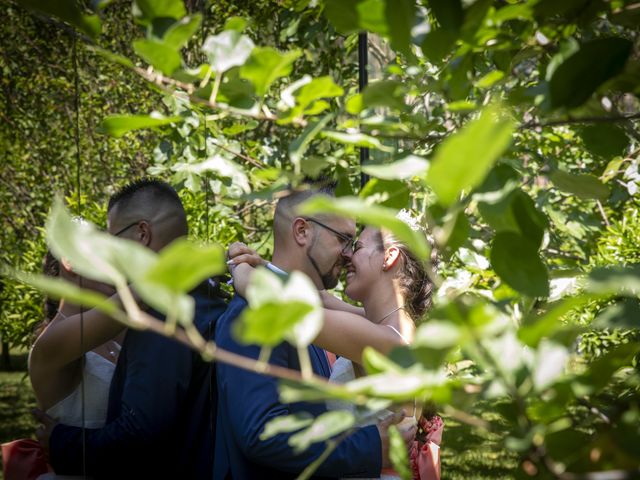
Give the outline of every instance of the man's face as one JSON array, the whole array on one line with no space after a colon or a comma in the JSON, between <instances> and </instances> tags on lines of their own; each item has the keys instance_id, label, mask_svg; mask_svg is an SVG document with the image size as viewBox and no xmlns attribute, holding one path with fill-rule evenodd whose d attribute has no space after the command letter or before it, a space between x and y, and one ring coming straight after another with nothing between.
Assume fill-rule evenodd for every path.
<instances>
[{"instance_id":1,"label":"man's face","mask_svg":"<svg viewBox=\"0 0 640 480\"><path fill-rule=\"evenodd\" d=\"M307 248L306 255L317 274L323 287L327 289L334 288L337 284L342 269L352 253L352 243L356 230L354 220L337 217L325 217L317 218L307 217L307 223L313 230L312 242Z\"/></svg>"}]
</instances>

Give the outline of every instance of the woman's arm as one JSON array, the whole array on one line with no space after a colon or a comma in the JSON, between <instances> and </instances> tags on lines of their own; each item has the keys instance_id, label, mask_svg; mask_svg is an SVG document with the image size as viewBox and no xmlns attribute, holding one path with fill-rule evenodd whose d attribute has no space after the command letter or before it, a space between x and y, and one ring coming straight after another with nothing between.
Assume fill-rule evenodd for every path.
<instances>
[{"instance_id":1,"label":"woman's arm","mask_svg":"<svg viewBox=\"0 0 640 480\"><path fill-rule=\"evenodd\" d=\"M322 301L325 308L333 310L348 312L365 318L365 313L363 308L348 303L344 301L330 293L325 290L321 290L319 293Z\"/></svg>"},{"instance_id":2,"label":"woman's arm","mask_svg":"<svg viewBox=\"0 0 640 480\"><path fill-rule=\"evenodd\" d=\"M90 351L111 339L123 330L125 326L97 309L93 309L64 318L59 312L36 340L30 353L29 364L30 371L34 369L41 371L52 371L63 367L82 357L86 352ZM119 303L119 297L115 293L110 301ZM80 336L82 330L82 342Z\"/></svg>"},{"instance_id":3,"label":"woman's arm","mask_svg":"<svg viewBox=\"0 0 640 480\"><path fill-rule=\"evenodd\" d=\"M404 340L392 329L385 325L374 324L362 316L348 312L327 309L324 308L324 322L321 330L313 343L329 351L358 363L362 363L362 354L365 348L369 346L383 354L387 354L396 347L405 345Z\"/></svg>"}]
</instances>

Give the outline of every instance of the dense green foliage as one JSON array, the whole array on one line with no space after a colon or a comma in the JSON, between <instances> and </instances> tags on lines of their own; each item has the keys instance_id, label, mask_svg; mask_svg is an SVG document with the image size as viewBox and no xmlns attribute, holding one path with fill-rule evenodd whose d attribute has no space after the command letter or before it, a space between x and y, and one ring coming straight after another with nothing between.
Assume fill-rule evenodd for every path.
<instances>
[{"instance_id":1,"label":"dense green foliage","mask_svg":"<svg viewBox=\"0 0 640 480\"><path fill-rule=\"evenodd\" d=\"M640 423L637 320L639 287L637 201L640 86L640 33L637 6L625 1L353 0L188 3L135 0L132 12L127 4L96 2L97 13L32 0L20 2L77 26L82 37L58 28L46 42L77 42L83 96L80 183L87 198L71 209L101 223L100 208L88 206L103 199L109 187L142 170L167 179L182 190L195 236L224 244L240 237L265 254L269 253L270 200L306 175L329 174L338 180L338 201L309 203L306 212L335 212L393 230L425 260L430 257L427 242L394 216L400 208L412 208L429 228L443 262L434 280L438 288L436 306L418 329L416 343L387 359L368 351L364 364L370 376L349 391L315 382L284 384L281 394L286 399L344 397L373 408L416 396L436 400L451 417L500 432L503 445L519 455L518 475L569 478L582 472L619 470L620 479L638 474ZM11 192L2 196L4 213L16 198L29 208L6 219L11 225L2 235L4 261L23 270L35 270L42 243L24 243L42 222L51 199L50 166L58 164L55 179L73 194L74 134L50 131L42 125L74 125L71 105L65 118L59 106L69 104L73 71L57 62L43 76L44 85L67 93L66 99L27 90L38 84L31 75L15 78L14 68L35 68L41 60L21 42L11 41L18 60L4 59L10 91L28 92L13 113L22 128L2 126ZM89 236L112 269L99 273L122 289L129 279L140 292L166 290L169 312L182 322L189 315L183 286L215 270L162 275L179 258L176 252L135 260L132 247L75 225L59 204L51 216L46 235L52 248L92 273L93 260L74 252L74 242ZM284 338L304 349L318 325L317 294L297 275L284 287L268 276L258 276L256 291L272 293L252 296L240 333L266 349ZM18 341L25 331L15 312L25 316L33 301L20 299L15 282L4 279L2 334ZM368 31L372 82L360 93L357 88L356 49L360 31ZM17 21L2 27L9 37L32 39L37 20L13 4L8 11ZM464 415L479 400L498 400L500 418L474 419ZM334 413L315 420L336 434L356 420ZM296 446L303 449L313 426L285 419L277 428L301 429ZM371 161L360 166L361 147L371 148ZM271 321L273 311L287 311L277 329ZM198 259L214 251L185 246ZM372 178L361 188L361 172ZM36 107L36 101L52 102L48 108Z\"/></svg>"}]
</instances>

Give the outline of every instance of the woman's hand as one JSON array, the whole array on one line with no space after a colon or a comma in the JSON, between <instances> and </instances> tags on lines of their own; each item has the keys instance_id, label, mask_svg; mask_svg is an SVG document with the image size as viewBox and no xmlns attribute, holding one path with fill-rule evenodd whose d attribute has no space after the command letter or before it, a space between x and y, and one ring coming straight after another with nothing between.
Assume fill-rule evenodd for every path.
<instances>
[{"instance_id":1,"label":"woman's hand","mask_svg":"<svg viewBox=\"0 0 640 480\"><path fill-rule=\"evenodd\" d=\"M246 263L253 267L262 266L267 264L267 261L258 255L255 251L251 249L245 244L241 242L234 242L229 246L227 254L228 259L227 263L229 266L230 272L233 273L233 267L242 263Z\"/></svg>"}]
</instances>

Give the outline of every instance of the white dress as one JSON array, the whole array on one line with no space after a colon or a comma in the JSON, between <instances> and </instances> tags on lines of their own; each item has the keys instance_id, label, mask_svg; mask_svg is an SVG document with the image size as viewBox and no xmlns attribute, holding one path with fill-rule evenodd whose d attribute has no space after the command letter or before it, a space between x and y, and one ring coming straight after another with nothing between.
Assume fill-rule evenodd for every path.
<instances>
[{"instance_id":1,"label":"white dress","mask_svg":"<svg viewBox=\"0 0 640 480\"><path fill-rule=\"evenodd\" d=\"M63 424L76 427L93 428L102 428L106 423L109 391L111 382L115 369L115 364L95 352L90 351L85 354L85 362L83 376L83 383L78 385L69 395L47 410L47 414L56 419ZM39 476L37 480L51 480L80 479L85 477L75 476L57 475L53 473L47 473ZM84 423L82 418L83 390L84 388Z\"/></svg>"},{"instance_id":2,"label":"white dress","mask_svg":"<svg viewBox=\"0 0 640 480\"><path fill-rule=\"evenodd\" d=\"M355 370L351 361L344 357L340 357L334 362L329 380L331 382L343 384L353 380L356 378ZM352 403L336 400L330 400L326 402L328 410L347 410L356 415L357 413L356 407ZM361 424L361 426L365 426L375 424L379 421L384 419L393 414L390 410L380 413L377 417L368 422ZM383 473L379 478L382 480L395 480L401 478L397 476ZM386 325L393 330L407 343L406 339L392 326ZM375 480L373 479L360 479L363 480Z\"/></svg>"},{"instance_id":3,"label":"white dress","mask_svg":"<svg viewBox=\"0 0 640 480\"><path fill-rule=\"evenodd\" d=\"M106 421L109 390L111 382L115 369L115 364L94 352L90 351L86 353L82 384L78 385L72 393L47 410L48 414L54 418L58 419L59 423L76 427L93 428L102 428ZM82 389L84 389L84 426L82 416Z\"/></svg>"}]
</instances>

